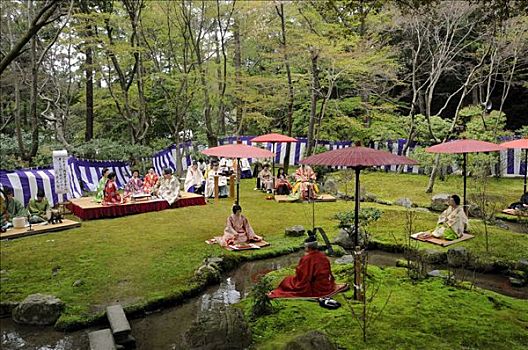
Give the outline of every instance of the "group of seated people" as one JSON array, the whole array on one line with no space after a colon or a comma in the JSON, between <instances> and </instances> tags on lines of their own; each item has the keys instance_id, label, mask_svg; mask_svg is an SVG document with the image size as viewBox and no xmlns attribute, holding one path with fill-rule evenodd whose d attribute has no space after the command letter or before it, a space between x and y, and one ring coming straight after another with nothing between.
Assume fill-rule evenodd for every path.
<instances>
[{"instance_id":1,"label":"group of seated people","mask_svg":"<svg viewBox=\"0 0 528 350\"><path fill-rule=\"evenodd\" d=\"M257 184L257 188L270 193L274 192L278 195L291 195L304 200L311 200L316 198L319 191L319 189L315 181L316 179L316 174L310 166L306 165L301 165L296 171L294 175L295 184L292 186L288 178L288 175L282 167L278 169L275 179L269 168L269 164L264 164L262 170L258 173Z\"/></svg>"},{"instance_id":2,"label":"group of seated people","mask_svg":"<svg viewBox=\"0 0 528 350\"><path fill-rule=\"evenodd\" d=\"M2 192L3 196L0 196L0 226L3 232L8 228L13 226L12 220L17 217L23 217L28 218L29 223L34 224L46 222L51 214L51 207L42 188L37 188L37 193L35 198L31 198L26 209L22 203L15 198L13 189L5 186Z\"/></svg>"}]
</instances>

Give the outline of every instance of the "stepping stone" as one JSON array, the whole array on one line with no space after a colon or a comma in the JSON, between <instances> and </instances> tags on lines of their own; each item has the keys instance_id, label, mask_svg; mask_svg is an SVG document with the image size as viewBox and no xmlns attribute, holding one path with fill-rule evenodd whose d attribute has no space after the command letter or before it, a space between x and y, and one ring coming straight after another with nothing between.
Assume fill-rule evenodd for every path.
<instances>
[{"instance_id":1,"label":"stepping stone","mask_svg":"<svg viewBox=\"0 0 528 350\"><path fill-rule=\"evenodd\" d=\"M107 315L116 343L122 344L122 342L127 340L129 335L131 331L131 328L123 309L121 305L113 305L107 307L106 311Z\"/></svg>"},{"instance_id":2,"label":"stepping stone","mask_svg":"<svg viewBox=\"0 0 528 350\"><path fill-rule=\"evenodd\" d=\"M116 348L112 334L110 329L104 329L102 330L95 331L88 334L90 346L90 350L116 350Z\"/></svg>"}]
</instances>

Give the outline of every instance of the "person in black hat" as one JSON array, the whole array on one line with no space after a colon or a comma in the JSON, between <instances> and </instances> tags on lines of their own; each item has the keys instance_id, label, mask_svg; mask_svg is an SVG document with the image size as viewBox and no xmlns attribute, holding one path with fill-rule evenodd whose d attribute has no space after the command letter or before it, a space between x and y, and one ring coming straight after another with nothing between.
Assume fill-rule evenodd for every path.
<instances>
[{"instance_id":1,"label":"person in black hat","mask_svg":"<svg viewBox=\"0 0 528 350\"><path fill-rule=\"evenodd\" d=\"M29 201L28 208L27 208L30 215L30 223L33 224L44 222L47 220L47 211L50 210L50 206L43 189L39 188L37 192L36 198L33 198Z\"/></svg>"}]
</instances>

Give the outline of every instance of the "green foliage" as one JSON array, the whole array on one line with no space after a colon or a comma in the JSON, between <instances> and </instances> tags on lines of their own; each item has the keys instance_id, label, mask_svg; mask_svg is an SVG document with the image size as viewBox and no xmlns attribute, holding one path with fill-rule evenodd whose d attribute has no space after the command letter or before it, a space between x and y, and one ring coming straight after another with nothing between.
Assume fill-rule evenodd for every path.
<instances>
[{"instance_id":1,"label":"green foliage","mask_svg":"<svg viewBox=\"0 0 528 350\"><path fill-rule=\"evenodd\" d=\"M122 142L114 141L107 139L94 139L89 142L84 143L75 148L75 155L83 158L103 160L113 159L114 160L136 160L142 157L150 157L156 150L152 149L151 147L138 144L128 145L124 148Z\"/></svg>"},{"instance_id":2,"label":"green foliage","mask_svg":"<svg viewBox=\"0 0 528 350\"><path fill-rule=\"evenodd\" d=\"M273 306L270 299L267 295L273 288L271 283L271 279L267 276L262 276L257 283L253 285L251 289L250 296L252 300L252 304L251 313L252 318L258 318L258 317L270 314L273 312Z\"/></svg>"},{"instance_id":3,"label":"green foliage","mask_svg":"<svg viewBox=\"0 0 528 350\"><path fill-rule=\"evenodd\" d=\"M513 133L505 130L506 122L506 114L493 110L489 114L479 113L475 113L471 115L470 119L467 123L465 132L460 136L470 139L474 139L492 142L497 142L498 137L509 136ZM476 112L479 107L468 107L467 110Z\"/></svg>"},{"instance_id":4,"label":"green foliage","mask_svg":"<svg viewBox=\"0 0 528 350\"><path fill-rule=\"evenodd\" d=\"M380 219L383 212L376 208L360 208L359 213L359 224L364 227L366 227L370 224ZM355 216L355 212L352 210L340 212L334 215L333 218L339 221L337 228L348 228L354 225Z\"/></svg>"}]
</instances>

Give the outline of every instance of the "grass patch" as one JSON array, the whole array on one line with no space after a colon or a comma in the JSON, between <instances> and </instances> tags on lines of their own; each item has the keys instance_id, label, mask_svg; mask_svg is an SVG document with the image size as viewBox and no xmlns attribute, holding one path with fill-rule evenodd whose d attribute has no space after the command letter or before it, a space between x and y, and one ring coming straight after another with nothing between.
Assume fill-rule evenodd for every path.
<instances>
[{"instance_id":1,"label":"grass patch","mask_svg":"<svg viewBox=\"0 0 528 350\"><path fill-rule=\"evenodd\" d=\"M441 279L428 279L418 283L412 283L406 278L404 269L392 268L382 269L371 265L369 269L369 283L381 285L378 295L373 302L373 307L380 309L391 292L390 299L383 313L371 329L366 344L362 340L361 331L352 315L345 305L337 310L327 310L319 307L317 303L294 300L282 300L275 302L276 313L261 317L251 323L255 349L275 349L280 348L291 339L310 330L319 330L325 333L342 348L353 349L524 349L528 339L528 304L522 300L518 300L480 289L472 291L445 286ZM334 272L338 281L347 281L351 273L350 267L334 266ZM275 286L279 283L283 276L293 273L293 269L285 269L271 274ZM250 309L250 302L246 300L242 304L247 313ZM344 296L351 298L353 291L347 291ZM339 295L336 299L345 304L343 296ZM353 307L359 312L359 304Z\"/></svg>"},{"instance_id":2,"label":"grass patch","mask_svg":"<svg viewBox=\"0 0 528 350\"><path fill-rule=\"evenodd\" d=\"M82 227L66 231L0 242L0 261L3 272L0 293L1 301L19 301L34 293L49 293L61 298L67 305L65 312L59 321L69 325L82 324L96 320L107 305L118 301L133 311L167 300L177 302L200 288L190 282L195 271L206 257L224 255L230 258L232 267L244 260L258 259L288 253L300 246L304 237L284 237L284 228L298 224L310 228L312 224L312 203L278 203L264 199L267 195L253 190L254 179L241 181L241 204L255 231L271 243L271 247L256 251L228 252L219 247L205 244L205 240L222 233L226 218L231 212L232 200L227 199L204 206L189 207L118 218L83 222ZM403 182L393 186L391 178L399 179L400 175L380 173L368 173L361 176L369 191L391 200L401 195L390 195L392 188L417 202L412 193L417 192L423 199L431 197L422 193L427 177L415 175L401 175ZM370 230L374 240L388 244L401 244L405 237L403 208L364 202L363 206L375 206L385 211L379 221L371 225ZM528 248L528 236L491 227L490 241L491 253L486 255L491 259L512 262L526 255ZM332 240L337 233L336 222L332 217L338 212L353 209L353 202L338 201L334 203L315 203L315 225L323 227ZM484 238L479 232L479 222L471 220L476 238L462 244L475 254L484 255ZM437 215L420 212L416 228L422 230L434 227ZM510 193L511 179L500 179L496 185L499 192ZM421 243L420 248L445 249ZM76 288L72 286L78 279L84 283ZM408 190L399 187L406 185Z\"/></svg>"}]
</instances>

